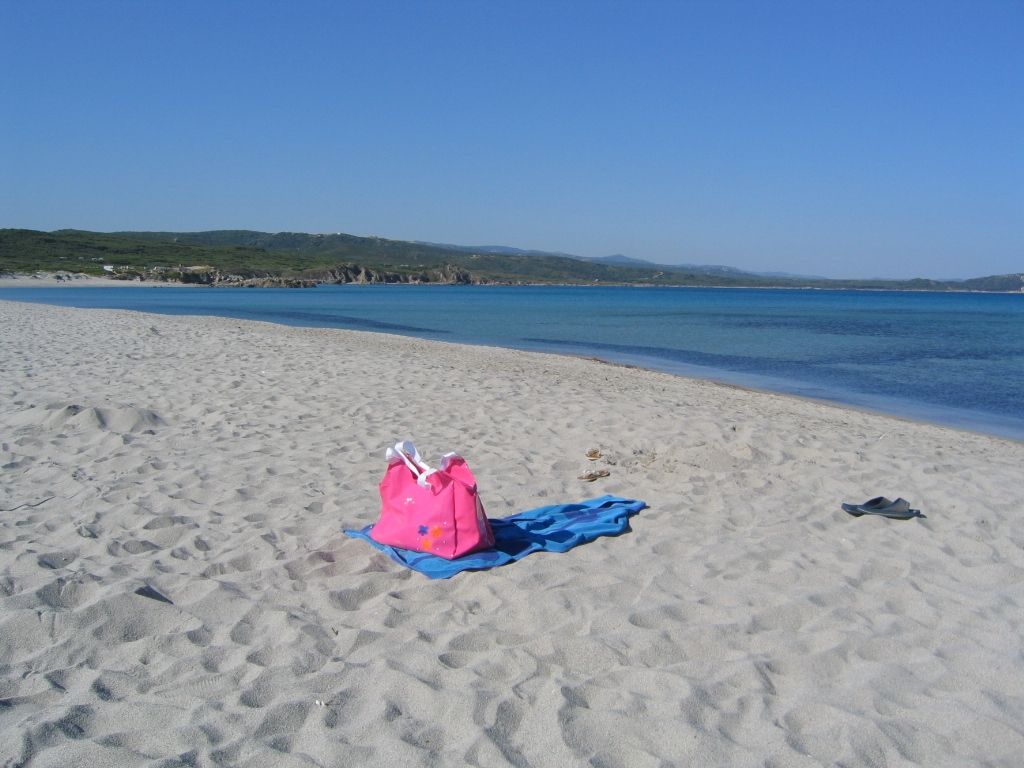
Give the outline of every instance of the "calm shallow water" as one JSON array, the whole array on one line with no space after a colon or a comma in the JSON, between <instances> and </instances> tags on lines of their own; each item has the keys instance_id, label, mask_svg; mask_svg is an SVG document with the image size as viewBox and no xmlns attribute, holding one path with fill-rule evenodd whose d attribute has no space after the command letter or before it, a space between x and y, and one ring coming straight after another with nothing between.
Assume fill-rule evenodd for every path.
<instances>
[{"instance_id":1,"label":"calm shallow water","mask_svg":"<svg viewBox=\"0 0 1024 768\"><path fill-rule=\"evenodd\" d=\"M0 288L0 298L71 306L119 308L170 314L216 315L297 325L378 331L435 339L585 355L666 371L867 407L884 412L1024 439L1024 295L892 292L594 287L323 286L312 290L177 288Z\"/></svg>"}]
</instances>

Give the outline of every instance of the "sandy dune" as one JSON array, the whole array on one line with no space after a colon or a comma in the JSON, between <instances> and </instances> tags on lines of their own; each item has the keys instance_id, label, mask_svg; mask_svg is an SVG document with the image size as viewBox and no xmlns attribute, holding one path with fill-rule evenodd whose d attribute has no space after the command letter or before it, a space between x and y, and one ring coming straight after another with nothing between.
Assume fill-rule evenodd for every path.
<instances>
[{"instance_id":1,"label":"sandy dune","mask_svg":"<svg viewBox=\"0 0 1024 768\"><path fill-rule=\"evenodd\" d=\"M0 766L352 766L357 765L592 766L1019 766L1024 752L1024 444L778 396L575 359L335 330L297 329L225 319L182 318L0 302L0 728ZM434 582L402 569L339 530L374 521L385 446L411 436L430 459L456 448L471 461L491 516L609 493L647 500L629 532L558 555L538 554L504 568ZM904 522L846 516L838 504L883 494L908 498L928 517ZM576 477L595 465L610 477L588 485Z\"/></svg>"}]
</instances>

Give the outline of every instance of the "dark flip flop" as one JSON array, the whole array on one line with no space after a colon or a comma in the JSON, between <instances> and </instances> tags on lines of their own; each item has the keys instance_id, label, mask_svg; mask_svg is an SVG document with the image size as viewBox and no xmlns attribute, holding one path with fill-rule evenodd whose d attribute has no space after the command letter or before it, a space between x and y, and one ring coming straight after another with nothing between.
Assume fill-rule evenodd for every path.
<instances>
[{"instance_id":1,"label":"dark flip flop","mask_svg":"<svg viewBox=\"0 0 1024 768\"><path fill-rule=\"evenodd\" d=\"M842 503L842 509L848 513L857 517L864 515L874 515L886 517L892 519L908 519L916 517L922 517L920 511L911 509L909 502L902 498L892 501L884 497L877 497L861 504L852 504Z\"/></svg>"}]
</instances>

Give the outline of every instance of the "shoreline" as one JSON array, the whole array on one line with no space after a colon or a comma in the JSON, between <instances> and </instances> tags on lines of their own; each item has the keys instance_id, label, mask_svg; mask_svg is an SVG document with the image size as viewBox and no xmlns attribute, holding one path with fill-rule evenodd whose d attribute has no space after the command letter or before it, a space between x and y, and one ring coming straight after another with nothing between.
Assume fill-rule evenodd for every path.
<instances>
[{"instance_id":1,"label":"shoreline","mask_svg":"<svg viewBox=\"0 0 1024 768\"><path fill-rule=\"evenodd\" d=\"M731 372L714 370L706 376L696 375L621 361L587 353L506 346L437 339L428 339L404 334L320 326L291 325L267 320L243 319L219 315L167 314L130 309L82 308L0 299L0 306L8 304L49 307L80 312L105 312L122 313L143 318L170 318L221 321L234 323L264 325L269 327L302 331L334 331L373 338L400 339L427 345L439 345L485 351L507 352L542 358L577 360L626 371L633 371L643 375L663 376L684 382L718 387L758 396L789 399L800 403L868 416L909 425L950 431L1024 447L1024 439L1009 435L987 432L967 427L932 421L925 418L895 413L864 405L735 382L715 374Z\"/></svg>"},{"instance_id":2,"label":"shoreline","mask_svg":"<svg viewBox=\"0 0 1024 768\"><path fill-rule=\"evenodd\" d=\"M539 354L552 354L578 358L609 366L663 374L687 380L706 382L714 385L757 394L785 397L822 406L851 411L912 424L956 431L981 437L1007 441L1014 444L1024 445L1024 437L1016 437L1012 435L988 432L962 425L947 424L911 415L900 414L863 405L786 391L733 382L709 374L705 377L680 373L621 362L592 355L526 350L520 350L526 352L535 352ZM439 342L443 343L461 343L459 342Z\"/></svg>"},{"instance_id":3,"label":"shoreline","mask_svg":"<svg viewBox=\"0 0 1024 768\"><path fill-rule=\"evenodd\" d=\"M1 763L144 765L189 755L185 762L249 764L708 765L1013 765L1024 749L1024 722L1021 595L1024 444L810 401L563 355L256 321L0 301L0 510L0 567ZM539 553L504 567L430 582L340 531L376 521L385 447L408 436L429 460L454 449L471 463L489 517L610 494L647 502L626 532L559 553ZM849 516L839 506L879 495L905 498L925 516L907 521ZM596 468L608 474L589 484L578 477Z\"/></svg>"},{"instance_id":4,"label":"shoreline","mask_svg":"<svg viewBox=\"0 0 1024 768\"><path fill-rule=\"evenodd\" d=\"M952 407L890 397L876 396L843 390L833 395L825 391L820 395L804 393L800 389L814 389L815 385L753 373L743 373L689 363L667 363L657 358L644 358L638 363L562 348L556 344L549 350L539 345L501 346L496 348L597 360L612 365L638 368L642 370L764 393L796 398L838 408L844 408L912 422L999 438L1024 444L1024 422L1007 427L1004 415L970 411L964 412ZM129 284L133 288L166 286L177 288L208 288L202 285L138 283ZM462 344L487 348L496 347L485 343L439 339L443 343ZM299 326L268 320L252 320L288 327L327 328L331 326ZM87 287L121 287L121 285L103 286L104 278L95 278ZM163 316L219 317L223 315L167 315ZM23 287L57 287L37 284ZM0 288L10 287L0 278ZM161 315L157 312L148 313L144 310L128 310ZM410 335L404 338L422 338ZM382 332L388 335L401 335Z\"/></svg>"},{"instance_id":5,"label":"shoreline","mask_svg":"<svg viewBox=\"0 0 1024 768\"><path fill-rule=\"evenodd\" d=\"M1004 295L1024 295L1024 288L1017 291L949 290L872 287L773 286L753 285L656 285L637 283L518 283L490 282L469 284L437 282L394 282L366 283L351 282L336 285L416 286L479 287L511 287L637 288L654 289L750 290L869 292ZM122 280L78 273L64 279L52 277L53 273L4 273L0 278L0 288L33 287L178 287L201 288L232 287L227 285L208 285L170 281ZM318 283L316 287L320 285L335 285L331 283ZM281 286L266 286L276 288Z\"/></svg>"}]
</instances>

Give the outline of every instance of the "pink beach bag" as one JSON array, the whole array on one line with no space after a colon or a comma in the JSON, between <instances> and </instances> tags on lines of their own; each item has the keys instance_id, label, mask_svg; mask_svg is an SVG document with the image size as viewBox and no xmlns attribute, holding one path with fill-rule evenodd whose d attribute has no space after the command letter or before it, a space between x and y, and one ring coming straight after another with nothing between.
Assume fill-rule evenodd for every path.
<instances>
[{"instance_id":1,"label":"pink beach bag","mask_svg":"<svg viewBox=\"0 0 1024 768\"><path fill-rule=\"evenodd\" d=\"M476 550L493 546L494 538L478 493L476 481L464 459L455 453L447 453L436 470L424 463L412 442L404 441L387 450L388 467L380 484L381 508L380 518L368 534L377 542L399 548L429 553L451 560Z\"/></svg>"}]
</instances>

